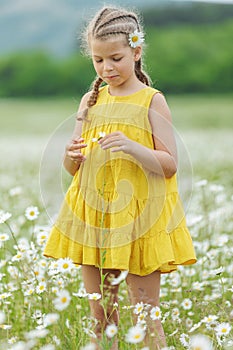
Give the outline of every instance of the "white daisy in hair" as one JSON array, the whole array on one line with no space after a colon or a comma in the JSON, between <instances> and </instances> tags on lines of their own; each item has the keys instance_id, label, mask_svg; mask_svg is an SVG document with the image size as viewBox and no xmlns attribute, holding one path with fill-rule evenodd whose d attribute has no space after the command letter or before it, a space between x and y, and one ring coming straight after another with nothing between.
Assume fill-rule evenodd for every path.
<instances>
[{"instance_id":1,"label":"white daisy in hair","mask_svg":"<svg viewBox=\"0 0 233 350\"><path fill-rule=\"evenodd\" d=\"M134 32L129 34L129 45L133 48L135 48L141 45L144 41L144 34L142 32L135 30Z\"/></svg>"}]
</instances>

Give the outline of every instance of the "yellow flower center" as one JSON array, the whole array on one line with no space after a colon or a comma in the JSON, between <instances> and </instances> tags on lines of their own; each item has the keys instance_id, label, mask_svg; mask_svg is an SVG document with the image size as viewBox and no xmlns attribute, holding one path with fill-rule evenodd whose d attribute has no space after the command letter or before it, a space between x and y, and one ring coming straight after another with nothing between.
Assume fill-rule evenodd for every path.
<instances>
[{"instance_id":1,"label":"yellow flower center","mask_svg":"<svg viewBox=\"0 0 233 350\"><path fill-rule=\"evenodd\" d=\"M132 38L132 42L134 42L134 43L138 41L138 36L133 36Z\"/></svg>"},{"instance_id":2,"label":"yellow flower center","mask_svg":"<svg viewBox=\"0 0 233 350\"><path fill-rule=\"evenodd\" d=\"M63 297L61 300L62 303L66 303L67 299L66 297Z\"/></svg>"},{"instance_id":3,"label":"yellow flower center","mask_svg":"<svg viewBox=\"0 0 233 350\"><path fill-rule=\"evenodd\" d=\"M66 263L64 263L63 266L64 269L66 269L70 266Z\"/></svg>"},{"instance_id":4,"label":"yellow flower center","mask_svg":"<svg viewBox=\"0 0 233 350\"><path fill-rule=\"evenodd\" d=\"M226 333L227 331L226 327L225 329L224 327L222 330L222 333Z\"/></svg>"},{"instance_id":5,"label":"yellow flower center","mask_svg":"<svg viewBox=\"0 0 233 350\"><path fill-rule=\"evenodd\" d=\"M133 337L136 339L140 339L140 334L137 334Z\"/></svg>"}]
</instances>

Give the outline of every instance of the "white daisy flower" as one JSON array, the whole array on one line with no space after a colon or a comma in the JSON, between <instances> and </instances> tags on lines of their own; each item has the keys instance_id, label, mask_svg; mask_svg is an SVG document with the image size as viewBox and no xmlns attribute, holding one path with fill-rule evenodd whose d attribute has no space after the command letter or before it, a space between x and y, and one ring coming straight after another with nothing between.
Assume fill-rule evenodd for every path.
<instances>
[{"instance_id":1,"label":"white daisy flower","mask_svg":"<svg viewBox=\"0 0 233 350\"><path fill-rule=\"evenodd\" d=\"M0 212L0 224L5 223L12 215L11 213L2 211L1 209Z\"/></svg>"},{"instance_id":2,"label":"white daisy flower","mask_svg":"<svg viewBox=\"0 0 233 350\"><path fill-rule=\"evenodd\" d=\"M145 331L141 326L137 325L132 327L131 327L126 335L126 341L129 343L135 344L139 343L144 340L145 335Z\"/></svg>"},{"instance_id":3,"label":"white daisy flower","mask_svg":"<svg viewBox=\"0 0 233 350\"><path fill-rule=\"evenodd\" d=\"M100 299L101 298L101 294L97 293L92 293L88 294L88 299L91 300L95 300L96 301Z\"/></svg>"},{"instance_id":4,"label":"white daisy flower","mask_svg":"<svg viewBox=\"0 0 233 350\"><path fill-rule=\"evenodd\" d=\"M39 211L37 207L35 206L30 206L26 208L25 212L25 216L29 221L33 221L37 219L39 215Z\"/></svg>"},{"instance_id":5,"label":"white daisy flower","mask_svg":"<svg viewBox=\"0 0 233 350\"><path fill-rule=\"evenodd\" d=\"M0 301L6 299L11 296L12 296L12 293L7 292L3 292L5 293L0 294Z\"/></svg>"},{"instance_id":6,"label":"white daisy flower","mask_svg":"<svg viewBox=\"0 0 233 350\"><path fill-rule=\"evenodd\" d=\"M132 48L136 48L136 47L141 45L144 41L144 35L143 33L136 30L134 32L129 34L129 44Z\"/></svg>"},{"instance_id":7,"label":"white daisy flower","mask_svg":"<svg viewBox=\"0 0 233 350\"><path fill-rule=\"evenodd\" d=\"M205 317L204 316L203 323L210 324L215 323L218 318L218 316L214 315L209 315Z\"/></svg>"},{"instance_id":8,"label":"white daisy flower","mask_svg":"<svg viewBox=\"0 0 233 350\"><path fill-rule=\"evenodd\" d=\"M184 310L190 310L192 307L192 301L190 299L186 298L186 300L185 298L181 304L181 306L182 306Z\"/></svg>"},{"instance_id":9,"label":"white daisy flower","mask_svg":"<svg viewBox=\"0 0 233 350\"><path fill-rule=\"evenodd\" d=\"M178 308L174 308L172 311L172 314L171 315L173 320L175 320L179 319L180 313L180 312Z\"/></svg>"},{"instance_id":10,"label":"white daisy flower","mask_svg":"<svg viewBox=\"0 0 233 350\"><path fill-rule=\"evenodd\" d=\"M118 330L116 325L114 324L110 324L109 326L108 324L105 330L105 332L108 338L112 338L113 337L116 335Z\"/></svg>"},{"instance_id":11,"label":"white daisy flower","mask_svg":"<svg viewBox=\"0 0 233 350\"><path fill-rule=\"evenodd\" d=\"M37 235L37 243L40 247L41 246L46 242L49 235L50 234L46 231L40 231Z\"/></svg>"},{"instance_id":12,"label":"white daisy flower","mask_svg":"<svg viewBox=\"0 0 233 350\"><path fill-rule=\"evenodd\" d=\"M141 313L143 311L144 307L144 303L142 302L137 303L134 307L134 311L133 309L134 314L138 314L137 315Z\"/></svg>"},{"instance_id":13,"label":"white daisy flower","mask_svg":"<svg viewBox=\"0 0 233 350\"><path fill-rule=\"evenodd\" d=\"M38 294L42 294L45 290L46 292L46 282L41 281L37 286L36 289L36 293Z\"/></svg>"},{"instance_id":14,"label":"white daisy flower","mask_svg":"<svg viewBox=\"0 0 233 350\"><path fill-rule=\"evenodd\" d=\"M140 323L141 323L146 320L146 318L148 314L148 312L147 311L143 311L138 315L137 322Z\"/></svg>"},{"instance_id":15,"label":"white daisy flower","mask_svg":"<svg viewBox=\"0 0 233 350\"><path fill-rule=\"evenodd\" d=\"M88 296L88 292L87 294L85 287L84 289L83 287L79 289L77 293L73 293L72 292L73 296L81 298L84 298Z\"/></svg>"},{"instance_id":16,"label":"white daisy flower","mask_svg":"<svg viewBox=\"0 0 233 350\"><path fill-rule=\"evenodd\" d=\"M44 269L48 266L48 262L44 259L41 259L39 262L39 266L43 269Z\"/></svg>"},{"instance_id":17,"label":"white daisy flower","mask_svg":"<svg viewBox=\"0 0 233 350\"><path fill-rule=\"evenodd\" d=\"M58 266L58 270L62 273L70 273L73 268L74 268L73 261L69 258L59 258L57 262Z\"/></svg>"},{"instance_id":18,"label":"white daisy flower","mask_svg":"<svg viewBox=\"0 0 233 350\"><path fill-rule=\"evenodd\" d=\"M34 287L35 286L29 285L25 291L24 294L24 296L28 296L33 294L35 290Z\"/></svg>"},{"instance_id":19,"label":"white daisy flower","mask_svg":"<svg viewBox=\"0 0 233 350\"><path fill-rule=\"evenodd\" d=\"M0 243L3 242L8 241L10 238L10 236L6 233L0 233Z\"/></svg>"},{"instance_id":20,"label":"white daisy flower","mask_svg":"<svg viewBox=\"0 0 233 350\"><path fill-rule=\"evenodd\" d=\"M97 142L98 141L106 135L106 133L105 132L101 132L101 130L98 134L98 137L96 137L92 138L92 142Z\"/></svg>"},{"instance_id":21,"label":"white daisy flower","mask_svg":"<svg viewBox=\"0 0 233 350\"><path fill-rule=\"evenodd\" d=\"M67 308L70 303L71 299L71 297L68 291L66 290L62 290L57 293L57 298L53 300L54 306L58 311L61 311Z\"/></svg>"},{"instance_id":22,"label":"white daisy flower","mask_svg":"<svg viewBox=\"0 0 233 350\"><path fill-rule=\"evenodd\" d=\"M190 350L214 350L211 340L207 337L203 335L199 334L198 335L192 336L190 339Z\"/></svg>"},{"instance_id":23,"label":"white daisy flower","mask_svg":"<svg viewBox=\"0 0 233 350\"><path fill-rule=\"evenodd\" d=\"M215 330L217 335L221 337L221 336L225 336L228 335L231 330L232 327L231 326L229 323L223 322L225 323L221 323L216 326Z\"/></svg>"},{"instance_id":24,"label":"white daisy flower","mask_svg":"<svg viewBox=\"0 0 233 350\"><path fill-rule=\"evenodd\" d=\"M155 307L153 307L150 312L150 316L152 320L157 320L161 319L161 311L159 307L157 306Z\"/></svg>"},{"instance_id":25,"label":"white daisy flower","mask_svg":"<svg viewBox=\"0 0 233 350\"><path fill-rule=\"evenodd\" d=\"M104 137L105 137L106 133L105 132L101 132L100 130L99 135L99 136L98 140Z\"/></svg>"}]
</instances>

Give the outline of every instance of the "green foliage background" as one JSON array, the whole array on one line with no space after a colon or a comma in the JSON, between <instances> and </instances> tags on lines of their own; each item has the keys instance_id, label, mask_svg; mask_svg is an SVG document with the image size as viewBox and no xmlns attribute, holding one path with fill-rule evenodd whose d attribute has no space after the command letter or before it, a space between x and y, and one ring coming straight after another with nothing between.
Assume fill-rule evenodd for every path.
<instances>
[{"instance_id":1,"label":"green foliage background","mask_svg":"<svg viewBox=\"0 0 233 350\"><path fill-rule=\"evenodd\" d=\"M196 4L195 6L165 7L148 9L143 13L146 35L145 66L152 79L154 86L171 94L184 93L219 93L232 92L233 84L232 80L233 66L233 48L232 44L233 30L233 6ZM91 61L77 52L62 60L58 60L47 53L30 51L16 53L0 58L0 97L63 96L72 96L77 97L83 94L89 87L95 76Z\"/></svg>"}]
</instances>

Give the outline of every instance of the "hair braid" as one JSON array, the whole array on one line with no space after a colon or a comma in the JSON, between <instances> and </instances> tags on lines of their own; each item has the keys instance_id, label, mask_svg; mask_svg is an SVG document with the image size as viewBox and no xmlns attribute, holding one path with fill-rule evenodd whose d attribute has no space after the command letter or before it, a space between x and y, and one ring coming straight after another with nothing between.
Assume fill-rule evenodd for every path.
<instances>
[{"instance_id":1,"label":"hair braid","mask_svg":"<svg viewBox=\"0 0 233 350\"><path fill-rule=\"evenodd\" d=\"M143 71L142 66L142 61L140 58L139 60L135 62L135 73L138 79L145 84L149 86L151 86L151 80L149 76Z\"/></svg>"},{"instance_id":2,"label":"hair braid","mask_svg":"<svg viewBox=\"0 0 233 350\"><path fill-rule=\"evenodd\" d=\"M100 77L97 77L95 81L93 83L92 88L92 92L90 96L88 101L87 102L87 106L90 107L96 104L97 98L98 98L99 88L100 86L103 81Z\"/></svg>"}]
</instances>

